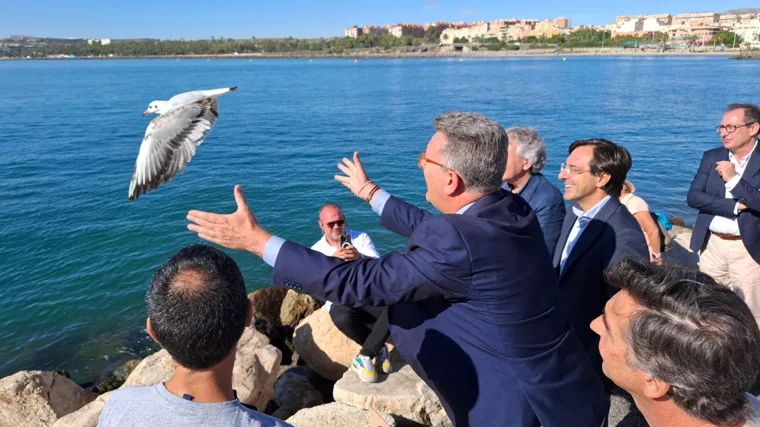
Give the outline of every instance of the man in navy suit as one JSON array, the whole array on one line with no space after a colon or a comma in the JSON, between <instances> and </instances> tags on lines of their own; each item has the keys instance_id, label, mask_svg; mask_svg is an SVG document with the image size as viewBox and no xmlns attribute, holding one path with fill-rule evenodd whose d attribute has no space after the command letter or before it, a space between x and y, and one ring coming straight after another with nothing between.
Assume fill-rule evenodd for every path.
<instances>
[{"instance_id":1,"label":"man in navy suit","mask_svg":"<svg viewBox=\"0 0 760 427\"><path fill-rule=\"evenodd\" d=\"M699 210L690 244L691 250L700 251L699 269L734 291L748 304L756 319L760 324L760 148L757 143L760 132L760 106L744 104L733 104L728 106L727 111L717 129L723 142L723 146L705 152L698 171L688 192L687 203L691 207Z\"/></svg>"},{"instance_id":2,"label":"man in navy suit","mask_svg":"<svg viewBox=\"0 0 760 427\"><path fill-rule=\"evenodd\" d=\"M572 208L567 213L554 256L554 264L559 280L561 299L584 347L588 351L600 377L610 386L601 370L601 358L598 352L598 338L590 328L590 323L601 314L607 301L618 290L605 281L604 271L609 267L616 265L627 255L644 262L649 261L649 252L641 227L625 206L620 203L618 197L632 163L630 153L623 147L604 139L576 140L569 148L570 155L562 166L558 178L564 182L564 199L573 202Z\"/></svg>"},{"instance_id":3,"label":"man in navy suit","mask_svg":"<svg viewBox=\"0 0 760 427\"><path fill-rule=\"evenodd\" d=\"M513 127L507 130L508 140L508 151L506 168L502 188L519 195L530 205L537 217L543 233L550 255L553 255L561 230L566 211L565 205L561 192L541 172L546 164L547 152L544 142L537 132L532 127Z\"/></svg>"},{"instance_id":4,"label":"man in navy suit","mask_svg":"<svg viewBox=\"0 0 760 427\"><path fill-rule=\"evenodd\" d=\"M274 266L273 283L322 297L344 305L389 306L390 330L397 348L419 376L434 390L455 426L602 426L610 406L602 385L566 317L565 311L559 307L559 290L537 218L523 198L499 190L505 167L507 138L503 128L485 117L474 113L447 113L435 119L436 132L418 159L427 185L426 199L443 214L435 216L389 195L368 179L357 153L338 166L345 175L335 176L356 195L368 202L381 216L381 225L409 238L405 253L390 253L380 258L343 262L271 235L260 227L244 201L239 185L235 190L239 211L229 216L190 211L188 229L199 233L200 237L233 249L247 249Z\"/></svg>"}]
</instances>

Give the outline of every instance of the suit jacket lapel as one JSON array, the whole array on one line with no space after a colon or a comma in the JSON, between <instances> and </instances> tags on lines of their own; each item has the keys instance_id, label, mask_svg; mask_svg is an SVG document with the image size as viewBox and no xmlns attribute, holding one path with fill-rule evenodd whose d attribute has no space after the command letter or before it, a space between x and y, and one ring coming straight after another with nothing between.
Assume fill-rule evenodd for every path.
<instances>
[{"instance_id":1,"label":"suit jacket lapel","mask_svg":"<svg viewBox=\"0 0 760 427\"><path fill-rule=\"evenodd\" d=\"M720 195L720 197L725 197L725 182L721 176L714 170L718 161L729 161L728 150L724 149L719 152L720 154L716 157L714 157L714 160L711 165L713 169L710 173L709 177L708 186L708 192L716 195Z\"/></svg>"},{"instance_id":2,"label":"suit jacket lapel","mask_svg":"<svg viewBox=\"0 0 760 427\"><path fill-rule=\"evenodd\" d=\"M597 237L604 229L609 218L621 205L619 201L616 197L612 197L590 222L583 231L571 251L565 264L564 272L567 272L571 266L592 244ZM562 272L560 279L564 274Z\"/></svg>"},{"instance_id":3,"label":"suit jacket lapel","mask_svg":"<svg viewBox=\"0 0 760 427\"><path fill-rule=\"evenodd\" d=\"M562 253L566 244L570 231L578 217L574 213L572 209L567 209L566 215L564 220L562 229L560 237L558 241L557 247L555 248L553 264L557 270L557 273L559 273L559 269L561 258Z\"/></svg>"},{"instance_id":4,"label":"suit jacket lapel","mask_svg":"<svg viewBox=\"0 0 760 427\"><path fill-rule=\"evenodd\" d=\"M757 146L753 152L749 162L743 174L743 177L749 178L757 174L760 170L760 142Z\"/></svg>"}]
</instances>

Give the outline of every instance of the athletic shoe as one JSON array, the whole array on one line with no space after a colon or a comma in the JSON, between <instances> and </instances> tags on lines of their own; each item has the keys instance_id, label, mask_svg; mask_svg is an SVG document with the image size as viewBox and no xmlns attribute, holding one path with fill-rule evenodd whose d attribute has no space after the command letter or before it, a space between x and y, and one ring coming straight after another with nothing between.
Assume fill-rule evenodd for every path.
<instances>
[{"instance_id":1,"label":"athletic shoe","mask_svg":"<svg viewBox=\"0 0 760 427\"><path fill-rule=\"evenodd\" d=\"M351 367L358 375L361 380L370 383L375 383L377 380L377 373L371 360L368 356L357 354L353 360Z\"/></svg>"},{"instance_id":2,"label":"athletic shoe","mask_svg":"<svg viewBox=\"0 0 760 427\"><path fill-rule=\"evenodd\" d=\"M392 371L392 364L391 366L390 356L388 348L384 345L380 350L376 358L377 365L379 366L381 371L386 374L390 374Z\"/></svg>"}]
</instances>

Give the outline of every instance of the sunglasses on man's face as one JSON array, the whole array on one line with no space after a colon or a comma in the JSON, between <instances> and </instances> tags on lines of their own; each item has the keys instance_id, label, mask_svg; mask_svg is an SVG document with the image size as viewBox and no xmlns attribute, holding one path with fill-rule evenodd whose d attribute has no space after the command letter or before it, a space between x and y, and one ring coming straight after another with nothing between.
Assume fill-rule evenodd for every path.
<instances>
[{"instance_id":1,"label":"sunglasses on man's face","mask_svg":"<svg viewBox=\"0 0 760 427\"><path fill-rule=\"evenodd\" d=\"M341 219L343 220L339 220L330 222L323 223L330 229L331 229L335 227L336 225L340 227L341 227L345 224L345 220Z\"/></svg>"}]
</instances>

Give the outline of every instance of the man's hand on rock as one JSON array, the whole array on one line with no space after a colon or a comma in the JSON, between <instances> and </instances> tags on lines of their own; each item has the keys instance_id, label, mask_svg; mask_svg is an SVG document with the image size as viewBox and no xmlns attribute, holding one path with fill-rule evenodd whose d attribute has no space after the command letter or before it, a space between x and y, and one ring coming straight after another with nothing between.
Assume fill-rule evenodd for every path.
<instances>
[{"instance_id":1,"label":"man's hand on rock","mask_svg":"<svg viewBox=\"0 0 760 427\"><path fill-rule=\"evenodd\" d=\"M187 229L197 233L200 238L217 244L229 249L246 250L259 256L263 256L264 249L271 235L260 226L247 204L240 185L235 185L234 194L238 209L232 214L224 215L191 210L186 218L194 224L188 224Z\"/></svg>"}]
</instances>

